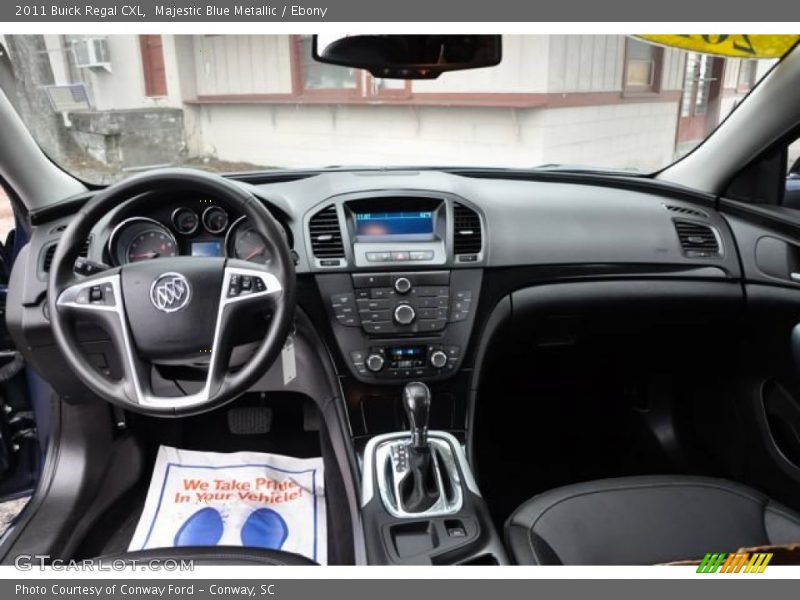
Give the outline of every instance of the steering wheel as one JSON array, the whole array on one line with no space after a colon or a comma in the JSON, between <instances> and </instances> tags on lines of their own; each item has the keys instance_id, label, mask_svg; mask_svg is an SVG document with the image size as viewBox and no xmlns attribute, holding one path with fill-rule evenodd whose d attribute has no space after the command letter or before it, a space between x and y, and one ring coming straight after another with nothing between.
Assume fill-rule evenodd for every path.
<instances>
[{"instance_id":1,"label":"steering wheel","mask_svg":"<svg viewBox=\"0 0 800 600\"><path fill-rule=\"evenodd\" d=\"M52 261L48 283L48 301L52 330L58 347L81 382L99 397L132 411L157 416L176 416L209 411L241 395L271 366L280 353L294 319L295 273L290 251L277 222L261 202L243 188L219 176L188 169L166 169L137 175L102 190L79 211L62 235ZM111 210L130 199L130 209L146 205L154 190L192 192L210 196L243 213L265 242L272 259L265 265L227 258L177 257L148 260L106 270L86 278L74 274L74 262L95 224ZM155 363L187 363L208 362L205 381L199 391L185 395L159 396L154 392L151 378ZM99 324L108 334L121 362L121 379L108 378L88 360L76 336L76 322ZM264 336L248 361L236 369L229 366L238 321L238 329L257 313L272 313Z\"/></svg>"}]
</instances>

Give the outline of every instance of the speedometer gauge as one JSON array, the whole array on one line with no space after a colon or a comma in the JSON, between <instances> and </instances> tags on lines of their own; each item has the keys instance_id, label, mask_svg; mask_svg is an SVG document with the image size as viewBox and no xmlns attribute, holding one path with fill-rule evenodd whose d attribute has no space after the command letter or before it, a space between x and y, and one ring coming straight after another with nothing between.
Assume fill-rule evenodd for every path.
<instances>
[{"instance_id":1,"label":"speedometer gauge","mask_svg":"<svg viewBox=\"0 0 800 600\"><path fill-rule=\"evenodd\" d=\"M158 258L174 257L180 254L176 239L166 226L160 222L146 217L133 217L119 223L114 229L109 237L108 250L114 265L123 265L129 263Z\"/></svg>"},{"instance_id":2,"label":"speedometer gauge","mask_svg":"<svg viewBox=\"0 0 800 600\"><path fill-rule=\"evenodd\" d=\"M130 263L162 257L175 257L178 253L177 245L173 237L165 232L158 229L152 229L143 231L134 237L129 244L126 251L127 262Z\"/></svg>"}]
</instances>

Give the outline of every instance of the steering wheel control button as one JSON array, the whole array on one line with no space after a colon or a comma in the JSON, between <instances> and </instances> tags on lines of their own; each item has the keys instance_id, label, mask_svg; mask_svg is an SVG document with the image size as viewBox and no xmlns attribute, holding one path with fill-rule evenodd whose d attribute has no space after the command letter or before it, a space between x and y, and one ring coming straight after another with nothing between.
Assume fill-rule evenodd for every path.
<instances>
[{"instance_id":1,"label":"steering wheel control button","mask_svg":"<svg viewBox=\"0 0 800 600\"><path fill-rule=\"evenodd\" d=\"M234 297L238 296L241 292L241 277L237 274L233 274L230 278L227 296L229 297Z\"/></svg>"},{"instance_id":2,"label":"steering wheel control button","mask_svg":"<svg viewBox=\"0 0 800 600\"><path fill-rule=\"evenodd\" d=\"M154 307L160 311L167 313L171 313L180 310L188 305L191 299L191 287L188 280L182 274L174 272L169 272L161 275L156 278L153 283L150 290L150 298Z\"/></svg>"},{"instance_id":3,"label":"steering wheel control button","mask_svg":"<svg viewBox=\"0 0 800 600\"><path fill-rule=\"evenodd\" d=\"M395 309L393 315L395 322L400 325L409 325L413 323L416 317L416 312L412 306L408 304L398 304Z\"/></svg>"},{"instance_id":4,"label":"steering wheel control button","mask_svg":"<svg viewBox=\"0 0 800 600\"><path fill-rule=\"evenodd\" d=\"M255 275L248 275L232 274L230 278L227 294L227 298L234 298L238 297L266 291L267 287L262 277Z\"/></svg>"},{"instance_id":5,"label":"steering wheel control button","mask_svg":"<svg viewBox=\"0 0 800 600\"><path fill-rule=\"evenodd\" d=\"M412 285L409 279L405 277L400 277L396 279L394 285L394 289L400 294L406 294L412 289Z\"/></svg>"},{"instance_id":6,"label":"steering wheel control button","mask_svg":"<svg viewBox=\"0 0 800 600\"><path fill-rule=\"evenodd\" d=\"M89 304L90 300L90 292L89 288L85 288L81 290L76 294L74 302L77 304Z\"/></svg>"}]
</instances>

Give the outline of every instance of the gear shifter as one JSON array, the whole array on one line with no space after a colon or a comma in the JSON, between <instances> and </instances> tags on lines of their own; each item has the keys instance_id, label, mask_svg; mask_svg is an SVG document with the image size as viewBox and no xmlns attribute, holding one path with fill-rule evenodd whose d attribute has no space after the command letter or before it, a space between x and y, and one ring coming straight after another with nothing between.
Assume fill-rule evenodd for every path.
<instances>
[{"instance_id":1,"label":"gear shifter","mask_svg":"<svg viewBox=\"0 0 800 600\"><path fill-rule=\"evenodd\" d=\"M431 401L431 393L427 385L421 382L411 382L406 385L403 391L403 405L409 422L411 433L411 446L419 450L428 447L428 426Z\"/></svg>"},{"instance_id":2,"label":"gear shifter","mask_svg":"<svg viewBox=\"0 0 800 600\"><path fill-rule=\"evenodd\" d=\"M431 403L431 392L425 384L420 382L411 382L406 385L402 392L402 404L407 415L410 431L399 431L376 436L369 441L365 450L365 470L374 471L384 508L392 515L398 518L419 518L455 514L462 508L464 500L464 489L461 472L469 473L465 458L459 449L459 443L451 434L441 431L428 431Z\"/></svg>"},{"instance_id":3,"label":"gear shifter","mask_svg":"<svg viewBox=\"0 0 800 600\"><path fill-rule=\"evenodd\" d=\"M407 448L408 473L399 486L400 505L409 513L421 513L431 508L438 500L441 492L437 480L437 464L428 441L428 424L431 400L430 389L422 382L413 382L406 385L403 392L403 404L410 424L411 440Z\"/></svg>"}]
</instances>

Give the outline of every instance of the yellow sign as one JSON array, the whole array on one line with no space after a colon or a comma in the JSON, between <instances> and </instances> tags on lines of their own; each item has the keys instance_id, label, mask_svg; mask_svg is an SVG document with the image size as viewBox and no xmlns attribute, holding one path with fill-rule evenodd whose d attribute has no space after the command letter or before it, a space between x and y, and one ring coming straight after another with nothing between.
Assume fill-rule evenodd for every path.
<instances>
[{"instance_id":1,"label":"yellow sign","mask_svg":"<svg viewBox=\"0 0 800 600\"><path fill-rule=\"evenodd\" d=\"M730 57L750 59L765 58L780 58L799 41L800 35L722 34L686 34L684 35L638 35L637 37L647 41L667 46L676 47L689 51Z\"/></svg>"}]
</instances>

